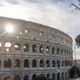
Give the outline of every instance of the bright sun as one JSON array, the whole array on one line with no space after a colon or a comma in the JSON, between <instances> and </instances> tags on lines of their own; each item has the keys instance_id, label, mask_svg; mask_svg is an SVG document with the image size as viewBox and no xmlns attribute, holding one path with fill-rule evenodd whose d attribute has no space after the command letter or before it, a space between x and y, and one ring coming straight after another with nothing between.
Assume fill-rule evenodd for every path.
<instances>
[{"instance_id":1,"label":"bright sun","mask_svg":"<svg viewBox=\"0 0 80 80\"><path fill-rule=\"evenodd\" d=\"M6 24L5 27L6 32L9 32L10 33L14 31L14 26L10 23L8 24Z\"/></svg>"}]
</instances>

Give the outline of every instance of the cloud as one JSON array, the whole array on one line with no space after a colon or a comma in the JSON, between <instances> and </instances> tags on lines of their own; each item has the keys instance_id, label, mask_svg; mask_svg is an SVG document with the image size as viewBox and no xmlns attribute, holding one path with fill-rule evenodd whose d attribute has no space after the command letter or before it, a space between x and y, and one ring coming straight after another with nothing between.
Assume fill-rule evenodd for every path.
<instances>
[{"instance_id":1,"label":"cloud","mask_svg":"<svg viewBox=\"0 0 80 80\"><path fill-rule=\"evenodd\" d=\"M8 3L13 5L18 4L21 2L24 3L22 2L27 3L38 4L42 4L49 3L50 4L62 2L65 0L7 0L4 2L8 2Z\"/></svg>"},{"instance_id":2,"label":"cloud","mask_svg":"<svg viewBox=\"0 0 80 80\"><path fill-rule=\"evenodd\" d=\"M8 0L6 1L12 4L18 4L17 0Z\"/></svg>"},{"instance_id":3,"label":"cloud","mask_svg":"<svg viewBox=\"0 0 80 80\"><path fill-rule=\"evenodd\" d=\"M0 10L1 10L0 13L1 11L0 15L6 16L19 18L32 21L35 22L42 23L40 24L48 25L63 31L71 35L72 37L78 33L79 31L77 33L77 30L79 30L80 23L79 22L80 18L79 15L76 15L70 12L71 9L69 7L70 3L72 0L69 1L65 0L2 0L4 1L0 1L0 3L6 6L7 7L2 7ZM11 5L9 4L14 4L12 5ZM12 12L13 14L10 13ZM76 28L74 27L77 26ZM76 33L73 32L75 31ZM17 5L13 5L15 4Z\"/></svg>"},{"instance_id":4,"label":"cloud","mask_svg":"<svg viewBox=\"0 0 80 80\"><path fill-rule=\"evenodd\" d=\"M44 1L38 0L24 0L25 2L36 3L34 4L38 3L42 3Z\"/></svg>"},{"instance_id":5,"label":"cloud","mask_svg":"<svg viewBox=\"0 0 80 80\"><path fill-rule=\"evenodd\" d=\"M6 1L4 0L2 1L0 1L0 2L6 6L7 7L3 7L0 9L1 11L0 10L1 14L0 12L1 17L3 14L3 16L14 17L22 19L29 20L35 22L42 23L40 24L48 25L63 31L69 34L73 37L74 35L72 34L75 34L74 31L77 32L76 30L78 29L79 31L79 24L80 26L79 19L80 19L79 15L76 15L70 12L69 11L69 7L70 3L72 0L71 1L63 0L42 0L44 1L40 0L6 0ZM12 5L11 5L9 4L14 4ZM76 28L74 27L77 26ZM15 4L17 5L13 5Z\"/></svg>"},{"instance_id":6,"label":"cloud","mask_svg":"<svg viewBox=\"0 0 80 80\"><path fill-rule=\"evenodd\" d=\"M46 2L44 3L49 2L47 3L51 2L49 3L55 3L65 1L63 0L23 0L27 2L38 3L42 3Z\"/></svg>"}]
</instances>

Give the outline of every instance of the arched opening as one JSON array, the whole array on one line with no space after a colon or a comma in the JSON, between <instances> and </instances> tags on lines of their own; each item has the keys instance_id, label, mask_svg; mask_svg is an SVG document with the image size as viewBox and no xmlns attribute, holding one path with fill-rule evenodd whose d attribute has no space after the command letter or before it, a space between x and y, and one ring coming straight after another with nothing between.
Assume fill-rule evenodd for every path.
<instances>
[{"instance_id":1,"label":"arched opening","mask_svg":"<svg viewBox=\"0 0 80 80\"><path fill-rule=\"evenodd\" d=\"M67 49L67 57L69 53L69 52Z\"/></svg>"},{"instance_id":2,"label":"arched opening","mask_svg":"<svg viewBox=\"0 0 80 80\"><path fill-rule=\"evenodd\" d=\"M67 61L65 59L65 66L67 66Z\"/></svg>"},{"instance_id":3,"label":"arched opening","mask_svg":"<svg viewBox=\"0 0 80 80\"><path fill-rule=\"evenodd\" d=\"M29 67L29 61L30 60L26 59L24 61L24 67Z\"/></svg>"},{"instance_id":4,"label":"arched opening","mask_svg":"<svg viewBox=\"0 0 80 80\"><path fill-rule=\"evenodd\" d=\"M58 69L60 66L60 62L61 61L57 60L57 65Z\"/></svg>"},{"instance_id":5,"label":"arched opening","mask_svg":"<svg viewBox=\"0 0 80 80\"><path fill-rule=\"evenodd\" d=\"M67 50L65 50L65 54L67 57Z\"/></svg>"},{"instance_id":6,"label":"arched opening","mask_svg":"<svg viewBox=\"0 0 80 80\"><path fill-rule=\"evenodd\" d=\"M34 45L32 45L32 52L35 53L37 52L37 47L34 43Z\"/></svg>"},{"instance_id":7,"label":"arched opening","mask_svg":"<svg viewBox=\"0 0 80 80\"><path fill-rule=\"evenodd\" d=\"M68 74L69 73L65 72L65 80L68 80Z\"/></svg>"},{"instance_id":8,"label":"arched opening","mask_svg":"<svg viewBox=\"0 0 80 80\"><path fill-rule=\"evenodd\" d=\"M50 61L48 59L46 62L46 67L50 67Z\"/></svg>"},{"instance_id":9,"label":"arched opening","mask_svg":"<svg viewBox=\"0 0 80 80\"><path fill-rule=\"evenodd\" d=\"M10 76L8 76L3 79L5 80L12 80Z\"/></svg>"},{"instance_id":10,"label":"arched opening","mask_svg":"<svg viewBox=\"0 0 80 80\"><path fill-rule=\"evenodd\" d=\"M55 80L55 73L53 73L52 76L52 80Z\"/></svg>"},{"instance_id":11,"label":"arched opening","mask_svg":"<svg viewBox=\"0 0 80 80\"><path fill-rule=\"evenodd\" d=\"M39 63L40 67L44 67L44 61L42 60L40 60L40 65Z\"/></svg>"},{"instance_id":12,"label":"arched opening","mask_svg":"<svg viewBox=\"0 0 80 80\"><path fill-rule=\"evenodd\" d=\"M32 67L37 67L37 64L35 58L32 62Z\"/></svg>"},{"instance_id":13,"label":"arched opening","mask_svg":"<svg viewBox=\"0 0 80 80\"><path fill-rule=\"evenodd\" d=\"M33 74L32 79L33 80L36 78L36 74Z\"/></svg>"},{"instance_id":14,"label":"arched opening","mask_svg":"<svg viewBox=\"0 0 80 80\"><path fill-rule=\"evenodd\" d=\"M72 62L71 60L69 66L72 66Z\"/></svg>"},{"instance_id":15,"label":"arched opening","mask_svg":"<svg viewBox=\"0 0 80 80\"><path fill-rule=\"evenodd\" d=\"M10 42L6 42L5 45L6 50L5 48L6 52L9 52L11 49L12 44Z\"/></svg>"},{"instance_id":16,"label":"arched opening","mask_svg":"<svg viewBox=\"0 0 80 80\"><path fill-rule=\"evenodd\" d=\"M61 74L62 80L64 80L64 73L62 71L62 76Z\"/></svg>"},{"instance_id":17,"label":"arched opening","mask_svg":"<svg viewBox=\"0 0 80 80\"><path fill-rule=\"evenodd\" d=\"M56 63L53 59L52 62L52 67L55 67Z\"/></svg>"},{"instance_id":18,"label":"arched opening","mask_svg":"<svg viewBox=\"0 0 80 80\"><path fill-rule=\"evenodd\" d=\"M59 55L59 48L57 48L57 55Z\"/></svg>"},{"instance_id":19,"label":"arched opening","mask_svg":"<svg viewBox=\"0 0 80 80\"><path fill-rule=\"evenodd\" d=\"M14 62L14 66L16 67L20 67L20 59L16 59Z\"/></svg>"},{"instance_id":20,"label":"arched opening","mask_svg":"<svg viewBox=\"0 0 80 80\"><path fill-rule=\"evenodd\" d=\"M25 75L24 78L24 80L29 80L29 76L27 75Z\"/></svg>"},{"instance_id":21,"label":"arched opening","mask_svg":"<svg viewBox=\"0 0 80 80\"><path fill-rule=\"evenodd\" d=\"M62 61L62 67L64 67L64 61Z\"/></svg>"},{"instance_id":22,"label":"arched opening","mask_svg":"<svg viewBox=\"0 0 80 80\"><path fill-rule=\"evenodd\" d=\"M50 47L48 46L46 46L46 53L50 54L49 53L50 51Z\"/></svg>"},{"instance_id":23,"label":"arched opening","mask_svg":"<svg viewBox=\"0 0 80 80\"><path fill-rule=\"evenodd\" d=\"M46 76L48 80L50 80L50 75L49 72Z\"/></svg>"},{"instance_id":24,"label":"arched opening","mask_svg":"<svg viewBox=\"0 0 80 80\"><path fill-rule=\"evenodd\" d=\"M14 47L16 51L20 50L21 47L19 43L16 43L14 46Z\"/></svg>"},{"instance_id":25,"label":"arched opening","mask_svg":"<svg viewBox=\"0 0 80 80\"><path fill-rule=\"evenodd\" d=\"M5 59L4 62L4 67L6 68L10 68L11 66L11 60L9 59Z\"/></svg>"},{"instance_id":26,"label":"arched opening","mask_svg":"<svg viewBox=\"0 0 80 80\"><path fill-rule=\"evenodd\" d=\"M0 50L1 52L2 43L0 41Z\"/></svg>"},{"instance_id":27,"label":"arched opening","mask_svg":"<svg viewBox=\"0 0 80 80\"><path fill-rule=\"evenodd\" d=\"M2 63L1 59L0 62L0 68L2 64Z\"/></svg>"},{"instance_id":28,"label":"arched opening","mask_svg":"<svg viewBox=\"0 0 80 80\"><path fill-rule=\"evenodd\" d=\"M14 80L21 80L21 77L18 75L17 74L14 78Z\"/></svg>"},{"instance_id":29,"label":"arched opening","mask_svg":"<svg viewBox=\"0 0 80 80\"><path fill-rule=\"evenodd\" d=\"M61 80L60 77L60 73L57 73L57 80Z\"/></svg>"},{"instance_id":30,"label":"arched opening","mask_svg":"<svg viewBox=\"0 0 80 80\"><path fill-rule=\"evenodd\" d=\"M63 49L61 49L61 55L63 55Z\"/></svg>"},{"instance_id":31,"label":"arched opening","mask_svg":"<svg viewBox=\"0 0 80 80\"><path fill-rule=\"evenodd\" d=\"M56 48L52 47L52 54L55 54L55 49Z\"/></svg>"},{"instance_id":32,"label":"arched opening","mask_svg":"<svg viewBox=\"0 0 80 80\"><path fill-rule=\"evenodd\" d=\"M29 46L30 45L26 44L24 46L24 52L29 52Z\"/></svg>"},{"instance_id":33,"label":"arched opening","mask_svg":"<svg viewBox=\"0 0 80 80\"><path fill-rule=\"evenodd\" d=\"M66 50L64 50L64 55L66 55Z\"/></svg>"},{"instance_id":34,"label":"arched opening","mask_svg":"<svg viewBox=\"0 0 80 80\"><path fill-rule=\"evenodd\" d=\"M39 48L39 52L42 53L43 53L44 49L43 46L40 46Z\"/></svg>"}]
</instances>

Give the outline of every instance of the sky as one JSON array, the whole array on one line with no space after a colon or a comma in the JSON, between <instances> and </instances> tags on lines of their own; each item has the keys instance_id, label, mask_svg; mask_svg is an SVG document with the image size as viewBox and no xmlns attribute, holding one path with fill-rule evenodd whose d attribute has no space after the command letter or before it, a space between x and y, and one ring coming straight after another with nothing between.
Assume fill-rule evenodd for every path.
<instances>
[{"instance_id":1,"label":"sky","mask_svg":"<svg viewBox=\"0 0 80 80\"><path fill-rule=\"evenodd\" d=\"M0 16L15 18L20 19L24 19L24 20L36 22L42 24L47 25L60 30L70 35L73 39L73 41L76 37L76 36L80 34L80 10L79 10L70 4L72 4L72 3L78 6L80 5L80 1L79 3L80 0L0 0ZM76 57L77 55L77 59L80 59L80 49L77 48L76 53L77 53ZM74 49L74 46L73 47Z\"/></svg>"}]
</instances>

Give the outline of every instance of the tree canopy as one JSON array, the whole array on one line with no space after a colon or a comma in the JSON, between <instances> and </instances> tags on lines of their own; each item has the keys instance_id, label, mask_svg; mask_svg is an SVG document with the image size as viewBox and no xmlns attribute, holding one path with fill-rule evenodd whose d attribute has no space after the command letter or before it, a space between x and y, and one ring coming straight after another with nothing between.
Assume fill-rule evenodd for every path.
<instances>
[{"instance_id":1,"label":"tree canopy","mask_svg":"<svg viewBox=\"0 0 80 80\"><path fill-rule=\"evenodd\" d=\"M43 75L38 75L32 80L49 80Z\"/></svg>"},{"instance_id":2,"label":"tree canopy","mask_svg":"<svg viewBox=\"0 0 80 80\"><path fill-rule=\"evenodd\" d=\"M75 42L76 40L76 44L79 48L80 46L80 34L76 37Z\"/></svg>"},{"instance_id":3,"label":"tree canopy","mask_svg":"<svg viewBox=\"0 0 80 80\"><path fill-rule=\"evenodd\" d=\"M80 70L77 66L73 66L73 67L69 69L69 77L71 78L75 78L76 76L76 78L80 77Z\"/></svg>"}]
</instances>

